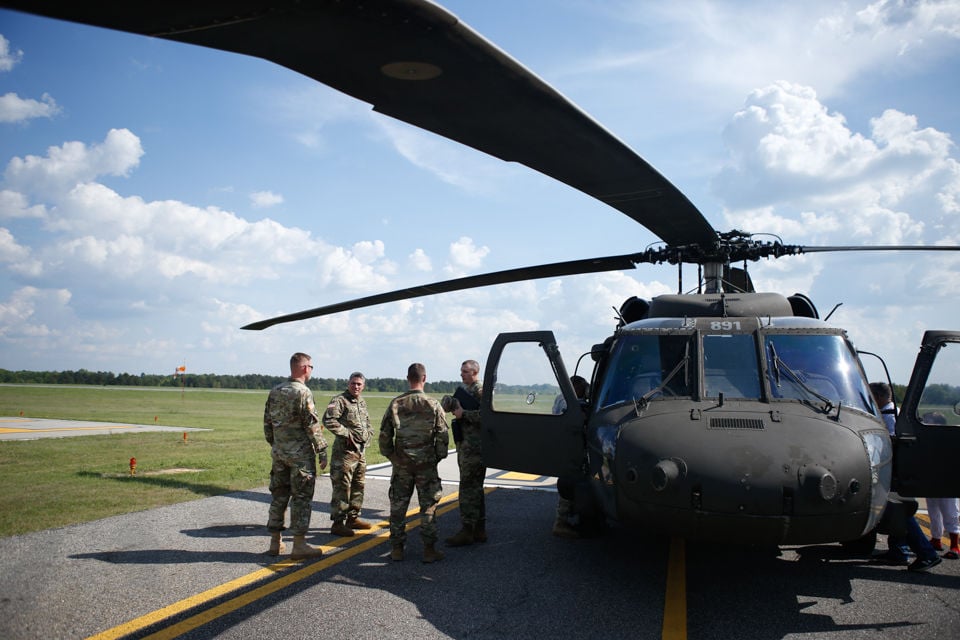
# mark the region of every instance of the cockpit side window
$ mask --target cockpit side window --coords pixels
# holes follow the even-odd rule
[[[917,408],[917,418],[923,425],[960,425],[960,385],[956,384],[960,376],[960,351],[955,344],[946,344],[938,354],[928,377]]]

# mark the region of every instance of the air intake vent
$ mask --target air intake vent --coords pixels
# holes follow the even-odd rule
[[[763,430],[764,426],[763,420],[757,419],[733,418],[711,418],[709,424],[709,428],[716,429],[740,429]]]

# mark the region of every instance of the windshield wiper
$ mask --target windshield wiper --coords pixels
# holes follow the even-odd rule
[[[771,360],[776,382],[778,389],[781,385],[780,380],[780,369],[782,368],[793,382],[803,390],[823,402],[824,404],[820,409],[825,413],[829,413],[835,406],[832,400],[821,394],[806,384],[797,373],[790,368],[784,361],[780,359],[772,342],[770,342]]]
[[[689,383],[688,364],[690,360],[690,356],[689,351],[691,343],[687,342],[685,348],[685,354],[658,386],[646,393],[638,399],[634,399],[635,408],[638,416],[643,409],[645,409],[650,399],[659,393],[661,393],[682,368],[685,373],[685,385],[689,389]]]

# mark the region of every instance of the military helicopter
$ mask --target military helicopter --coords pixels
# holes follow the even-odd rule
[[[636,253],[521,268],[419,286],[271,318],[242,327],[251,330],[398,300],[524,280],[636,268],[640,264],[673,264],[681,268],[677,294],[625,301],[612,334],[591,349],[590,395],[577,398],[552,331],[500,334],[486,362],[482,416],[487,466],[553,476],[584,517],[615,520],[622,525],[684,537],[752,543],[797,544],[858,540],[877,528],[892,487],[905,495],[944,496],[960,495],[960,476],[948,472],[960,444],[960,389],[936,383],[940,371],[956,371],[960,332],[927,331],[897,423],[897,438],[891,439],[868,389],[861,359],[843,329],[829,325],[806,295],[756,292],[746,268],[753,260],[827,251],[956,250],[960,247],[839,246],[813,247],[759,240],[741,231],[718,233],[684,195],[649,164],[549,85],[438,5],[425,0],[193,2],[174,11],[163,5],[122,2],[79,3],[38,0],[1,0],[0,5],[32,13],[256,56],[278,63],[373,105],[375,110],[508,161],[517,161],[606,203],[656,234],[666,245]],[[682,292],[683,264],[698,265],[697,293]],[[940,426],[927,414],[945,408],[952,426]],[[946,386],[947,398],[931,399]]]

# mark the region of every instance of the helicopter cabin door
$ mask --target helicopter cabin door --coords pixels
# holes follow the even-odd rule
[[[562,360],[553,333],[548,331],[499,334],[488,357],[484,375],[481,408],[482,447],[485,465],[490,468],[557,477],[581,473],[585,453],[584,427],[586,419]]]
[[[896,423],[897,437],[894,444],[894,488],[902,495],[916,497],[960,497],[960,475],[956,467],[960,454],[960,332],[946,331],[926,331]]]

